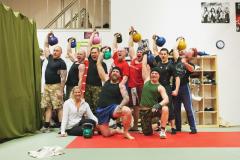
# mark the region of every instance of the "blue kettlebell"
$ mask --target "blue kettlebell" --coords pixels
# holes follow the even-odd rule
[[[152,66],[155,60],[155,58],[150,50],[148,51],[146,52],[148,52],[147,55],[147,65],[148,63],[151,67]]]
[[[84,123],[83,126],[83,137],[86,138],[92,138],[92,137],[94,133],[93,134],[94,125],[91,123]]]
[[[53,32],[52,34],[49,35],[48,40],[48,44],[51,46],[56,45],[58,42],[58,38],[54,36]]]
[[[68,38],[68,43],[70,39],[72,39],[71,44],[71,48],[75,48],[76,46],[76,39],[72,37],[70,38]]]
[[[160,47],[161,47],[166,43],[166,39],[165,38],[160,36],[156,36],[156,40],[154,41],[156,41],[156,45]]]
[[[107,60],[111,58],[111,47],[108,46],[105,46],[100,49],[101,52],[103,51],[103,57],[105,60]],[[104,51],[103,50],[104,50]]]

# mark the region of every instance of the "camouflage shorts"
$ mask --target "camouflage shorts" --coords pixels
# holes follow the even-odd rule
[[[88,103],[91,109],[94,114],[96,113],[96,108],[98,107],[97,104],[99,97],[99,93],[100,95],[101,89],[103,87],[99,86],[94,86],[86,84],[88,85],[86,85],[85,98],[86,102]]]
[[[50,107],[54,109],[62,108],[63,102],[63,97],[59,97],[58,94],[61,94],[62,90],[61,92],[61,85],[59,84],[45,84],[44,91],[41,102],[41,108],[46,108]]]
[[[153,134],[152,123],[153,118],[158,117],[160,117],[161,113],[160,115],[160,112],[152,112],[152,110],[150,109],[146,110],[141,110],[140,112],[141,124],[142,130],[144,135],[149,136],[147,135],[151,135]]]

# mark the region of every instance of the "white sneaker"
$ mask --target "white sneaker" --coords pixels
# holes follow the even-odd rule
[[[165,130],[161,130],[159,135],[160,135],[161,140],[162,139],[166,139],[166,131]]]
[[[201,101],[202,99],[203,98],[199,96],[195,96],[192,92],[192,99],[196,101]]]
[[[200,66],[199,65],[195,65],[195,70],[201,70]]]
[[[50,128],[45,128],[44,126],[39,130],[43,133],[49,133],[50,132]]]

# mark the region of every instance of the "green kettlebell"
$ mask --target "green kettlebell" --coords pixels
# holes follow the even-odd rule
[[[94,129],[93,124],[89,123],[85,123],[84,125],[83,123],[83,137],[86,138],[92,138],[93,134],[93,127]]]
[[[105,51],[104,52],[104,59],[107,60],[111,58],[111,51],[107,50]]]

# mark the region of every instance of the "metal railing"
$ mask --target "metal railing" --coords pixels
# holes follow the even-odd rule
[[[80,23],[86,16],[86,9],[80,7],[80,0],[72,0],[67,6],[62,9],[60,13],[51,20],[44,28],[44,29],[51,28],[79,28],[84,27],[80,25]],[[69,14],[70,16],[69,20],[66,23],[66,17],[69,17]],[[76,25],[76,24],[78,20],[78,25]],[[73,22],[75,22],[75,25],[73,25]],[[60,27],[59,25],[60,22]],[[69,13],[70,10],[70,14]]]

